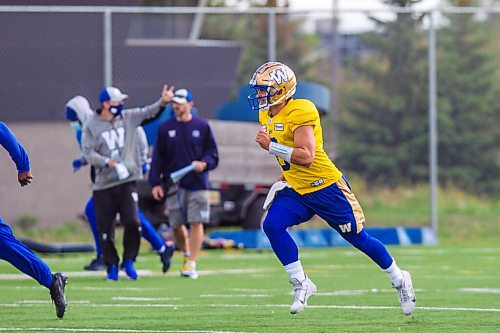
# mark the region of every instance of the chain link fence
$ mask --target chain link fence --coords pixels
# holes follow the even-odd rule
[[[1,120],[20,124],[63,123],[65,103],[75,95],[82,95],[88,98],[93,108],[98,108],[97,97],[103,86],[114,85],[131,96],[126,105],[135,106],[151,102],[159,96],[164,83],[192,89],[201,116],[215,119],[220,106],[244,97],[239,94],[240,88],[246,84],[257,66],[268,60],[277,60],[288,64],[296,72],[298,79],[324,84],[331,92],[330,118],[323,120],[328,149],[341,156],[350,157],[337,144],[350,128],[338,128],[339,121],[358,125],[361,131],[369,131],[370,127],[360,126],[364,113],[378,112],[377,122],[393,123],[400,128],[393,141],[417,141],[418,152],[393,151],[406,157],[399,169],[411,169],[412,173],[402,173],[401,177],[432,178],[432,150],[446,149],[442,142],[428,137],[432,122],[428,112],[434,108],[438,133],[456,131],[466,140],[475,140],[484,125],[479,122],[476,127],[468,125],[476,121],[455,112],[460,106],[472,112],[483,112],[487,121],[498,123],[499,101],[493,92],[500,88],[499,52],[500,8],[447,8],[425,12],[403,9],[326,12],[302,11],[289,11],[285,9],[249,9],[244,11],[228,8],[90,7],[44,7],[0,6],[0,86]],[[460,179],[460,172],[454,169],[455,164],[468,163],[465,159],[441,160],[440,173]],[[344,30],[343,22],[359,19],[359,29]],[[464,55],[477,52],[461,68],[454,68]],[[476,67],[482,75],[457,76],[462,72]],[[429,211],[416,220],[414,224],[427,224]],[[397,123],[398,117],[404,118],[397,110],[415,115]],[[476,41],[468,44],[456,39],[466,35]],[[367,100],[379,109],[363,109]],[[398,27],[413,27],[412,34]],[[468,151],[470,158],[476,158],[477,151]],[[391,81],[380,79],[392,72]],[[371,160],[371,164],[383,165],[383,161]],[[432,85],[433,74],[436,78],[434,91]],[[456,80],[449,80],[451,74],[457,75]],[[453,136],[443,136],[444,140],[452,140]],[[499,140],[496,135],[485,140]],[[399,53],[388,52],[399,48]]]

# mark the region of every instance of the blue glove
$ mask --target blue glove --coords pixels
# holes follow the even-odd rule
[[[74,172],[78,171],[82,166],[83,164],[81,159],[79,158],[75,159],[74,159],[72,163],[73,169]]]
[[[142,174],[145,175],[150,169],[150,164],[148,163],[142,163],[142,167],[141,165],[142,170]]]

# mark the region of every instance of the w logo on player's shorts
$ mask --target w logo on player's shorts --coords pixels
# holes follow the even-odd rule
[[[342,232],[343,233],[347,233],[351,232],[351,223],[349,223],[345,224],[339,225],[339,227]]]

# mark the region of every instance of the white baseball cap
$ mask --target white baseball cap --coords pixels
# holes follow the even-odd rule
[[[128,96],[128,95],[122,93],[118,88],[114,87],[105,87],[101,92],[99,96],[99,102],[109,101],[112,102],[122,102],[129,97]]]
[[[187,89],[179,89],[174,92],[174,97],[172,98],[172,102],[179,104],[185,104],[193,101],[193,96],[191,92]]]

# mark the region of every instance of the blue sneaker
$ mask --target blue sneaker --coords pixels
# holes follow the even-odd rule
[[[119,279],[119,277],[118,272],[119,274],[118,266],[116,265],[112,265],[107,268],[107,280],[112,282],[114,281],[118,281]]]
[[[132,280],[136,280],[138,279],[138,275],[135,269],[133,261],[130,259],[125,259],[121,265],[121,269],[122,267],[124,269],[127,276]]]

